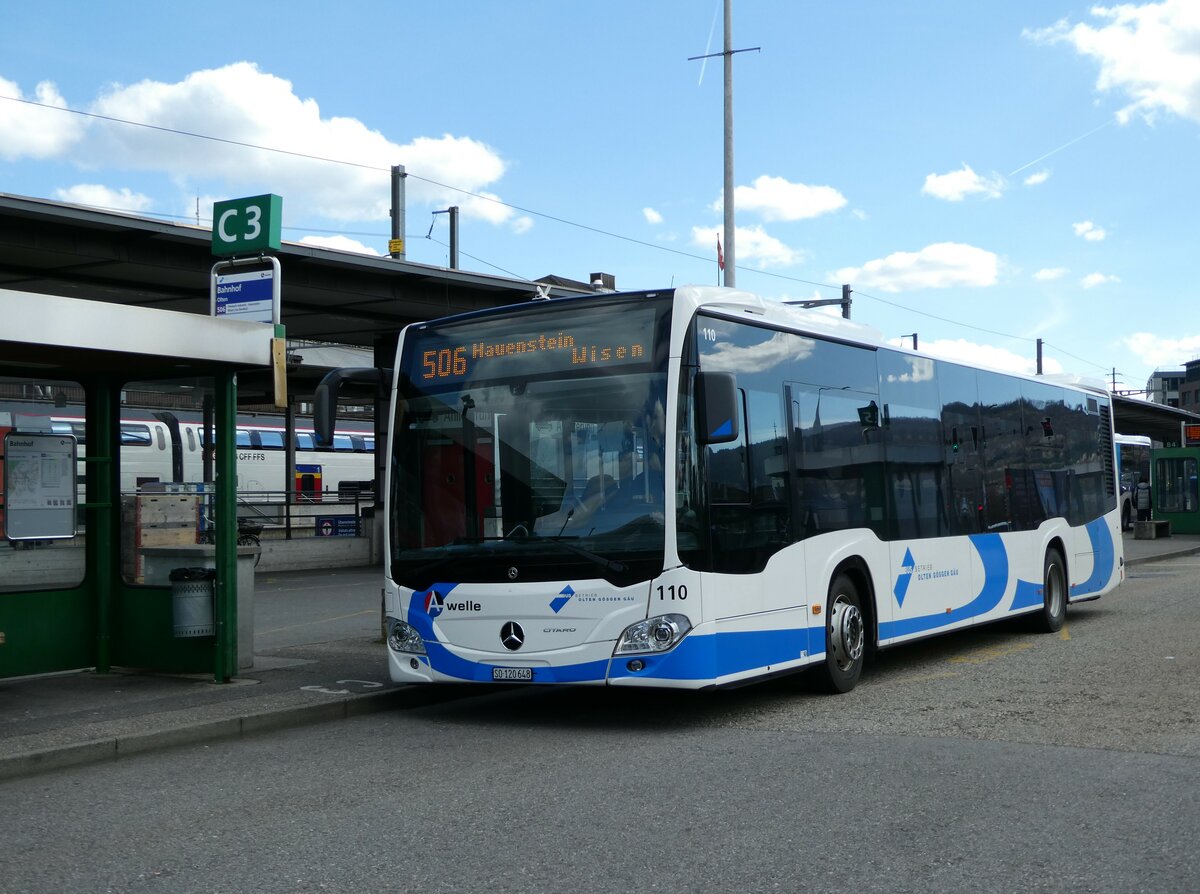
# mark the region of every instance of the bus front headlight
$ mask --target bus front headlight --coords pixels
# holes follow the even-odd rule
[[[623,631],[614,650],[614,655],[643,653],[665,652],[675,647],[691,629],[690,621],[686,616],[679,614],[668,614],[649,618],[632,625]]]
[[[426,654],[426,649],[420,636],[414,628],[405,622],[392,618],[388,618],[388,646],[394,651],[405,653]]]

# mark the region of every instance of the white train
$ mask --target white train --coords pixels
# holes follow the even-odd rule
[[[316,448],[310,420],[298,421],[296,428],[296,473],[293,481],[287,481],[285,441],[286,429],[282,417],[268,416],[240,417],[237,423],[237,490],[243,498],[267,494],[300,493],[314,500],[372,492],[375,483],[374,430],[369,423],[346,422],[336,431],[332,448]],[[121,444],[121,491],[127,494],[157,483],[199,482],[204,480],[203,425],[198,415],[177,410],[125,410],[120,422]],[[0,424],[15,428],[72,434],[78,439],[80,456],[87,454],[83,417],[40,405],[0,404]]]

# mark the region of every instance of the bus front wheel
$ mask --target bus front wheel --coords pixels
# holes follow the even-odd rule
[[[831,584],[827,601],[826,632],[826,652],[824,664],[820,669],[821,687],[829,693],[847,693],[855,687],[861,674],[865,649],[866,633],[861,598],[855,583],[848,575],[842,573],[837,575]]]

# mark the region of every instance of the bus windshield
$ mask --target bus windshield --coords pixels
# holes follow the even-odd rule
[[[409,331],[404,345],[393,442],[390,531],[393,579],[415,590],[452,578],[462,582],[604,578],[624,586],[662,571],[665,517],[664,446],[666,391],[665,351],[657,347],[667,335],[663,306],[644,301],[633,306],[613,304],[585,308],[565,322],[557,316],[548,337],[528,310],[509,326],[503,316]]]

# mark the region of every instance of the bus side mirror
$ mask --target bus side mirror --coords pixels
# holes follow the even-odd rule
[[[735,376],[731,373],[721,372],[697,372],[695,380],[695,390],[697,429],[697,440],[702,445],[732,442],[739,438],[738,410],[738,393]]]
[[[313,411],[315,440],[318,447],[332,447],[334,430],[336,426],[336,411],[339,394],[343,381],[374,386],[376,398],[386,397],[391,382],[392,370],[376,368],[344,368],[331,371],[324,377],[315,390]]]

